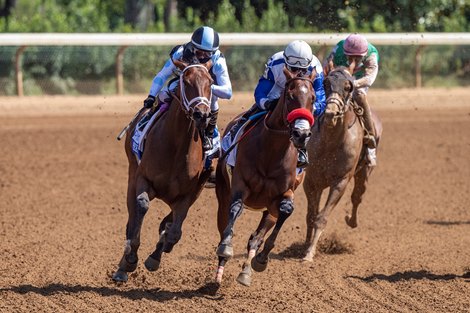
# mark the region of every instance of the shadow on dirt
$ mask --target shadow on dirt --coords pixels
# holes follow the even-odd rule
[[[224,299],[224,296],[216,293],[219,289],[219,285],[215,283],[208,283],[203,286],[195,290],[184,290],[175,292],[162,290],[161,288],[151,288],[147,289],[143,288],[131,289],[122,289],[118,286],[114,287],[99,287],[76,285],[52,284],[40,287],[29,285],[21,285],[8,288],[1,288],[0,292],[14,292],[20,294],[35,293],[46,297],[59,294],[74,294],[90,292],[103,296],[117,296],[134,300],[144,299],[161,302],[179,299],[206,298],[206,299],[218,301]]]
[[[431,225],[447,226],[464,225],[470,225],[470,221],[441,221],[430,220],[425,222],[425,223]]]
[[[370,276],[365,277],[355,276],[347,276],[344,278],[351,278],[361,280],[365,282],[370,282],[378,280],[387,281],[393,283],[402,281],[419,280],[424,280],[424,279],[436,281],[445,281],[457,279],[466,279],[465,282],[470,282],[470,271],[468,271],[462,275],[452,274],[441,274],[443,275],[434,274],[428,271],[422,270],[420,271],[412,271],[398,272],[394,274],[390,275],[380,274],[374,274]]]

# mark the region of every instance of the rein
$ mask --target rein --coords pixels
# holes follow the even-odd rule
[[[275,129],[267,125],[267,121],[270,117],[272,112],[270,112],[265,116],[264,121],[264,126],[266,130],[282,135],[285,134],[289,135],[290,133],[290,124],[287,120],[287,116],[286,112],[287,108],[286,104],[287,96],[286,90],[289,84],[294,81],[299,80],[304,80],[310,82],[308,83],[312,83],[311,79],[307,77],[303,76],[296,76],[286,81],[285,86],[285,88],[283,94],[283,102],[282,113],[284,125],[285,125],[287,129]]]

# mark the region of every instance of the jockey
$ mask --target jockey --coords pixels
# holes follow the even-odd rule
[[[314,115],[317,116],[321,114],[325,107],[325,94],[323,86],[323,71],[321,63],[313,54],[310,45],[301,40],[295,40],[288,44],[284,50],[276,53],[270,58],[265,66],[264,74],[260,78],[254,92],[255,103],[237,122],[231,129],[230,133],[233,139],[239,128],[248,120],[248,118],[259,111],[273,110],[277,103],[285,87],[286,82],[286,78],[283,72],[284,67],[294,73],[301,73],[305,75],[310,75],[315,68],[317,75],[313,82],[316,98],[314,105]],[[299,153],[297,167],[302,168],[308,166],[308,157],[306,149],[298,149]]]
[[[211,117],[203,139],[203,149],[206,151],[211,150],[213,145],[212,140],[217,121],[219,105],[217,101],[219,97],[223,99],[230,99],[232,95],[232,88],[227,67],[225,58],[219,49],[219,37],[218,33],[208,26],[201,26],[192,33],[191,41],[182,45],[175,46],[170,53],[170,57],[166,62],[161,70],[154,78],[148,96],[144,101],[144,108],[153,108],[158,94],[158,103],[155,111],[161,108],[166,110],[171,102],[172,98],[171,94],[174,94],[179,84],[179,79],[171,79],[167,86],[163,87],[168,78],[173,74],[179,78],[180,70],[173,64],[172,60],[181,60],[188,63],[206,63],[212,59],[212,66],[209,72],[214,80],[214,84],[211,87],[212,94],[211,103]]]
[[[379,54],[377,49],[367,41],[365,37],[357,33],[349,35],[345,40],[339,41],[327,58],[325,68],[331,69],[336,66],[344,66],[349,67],[351,73],[354,77],[354,90],[353,97],[357,104],[363,108],[363,113],[364,125],[366,133],[364,137],[364,143],[368,149],[368,161],[370,166],[376,166],[376,150],[375,131],[371,114],[370,107],[368,103],[366,95],[369,88],[374,82],[378,73],[378,68]]]

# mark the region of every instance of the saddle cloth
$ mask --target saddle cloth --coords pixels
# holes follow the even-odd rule
[[[134,133],[132,137],[132,150],[136,157],[139,164],[144,151],[145,141],[146,137],[149,130],[156,120],[160,118],[168,109],[167,107],[162,107],[156,112],[152,115],[150,119],[146,119],[146,114],[140,119],[135,128]],[[210,167],[213,159],[219,157],[220,153],[221,145],[220,135],[217,126],[216,126],[212,140],[213,144],[213,148],[211,150],[205,151],[205,167],[206,169]]]

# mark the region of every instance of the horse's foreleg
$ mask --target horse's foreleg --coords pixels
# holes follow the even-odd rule
[[[317,189],[313,186],[308,186],[304,184],[304,189],[307,200],[307,210],[306,221],[307,229],[305,243],[310,245],[312,243],[314,224],[315,220],[319,213],[319,207],[322,191],[321,189]]]
[[[233,229],[236,219],[239,217],[243,210],[243,203],[241,194],[239,194],[234,197],[229,210],[229,215],[228,222],[226,227],[222,233],[222,238],[216,252],[218,256],[222,257],[231,258],[233,255],[232,236],[233,238]]]
[[[182,233],[182,225],[187,215],[189,208],[195,199],[191,198],[188,198],[170,205],[172,212],[172,223],[166,223],[165,228],[164,235],[163,252],[167,253],[171,252],[175,244],[181,239]]]
[[[113,278],[116,281],[127,281],[127,272],[132,272],[137,268],[138,256],[138,249],[140,245],[140,235],[143,219],[149,207],[150,200],[147,191],[146,192],[148,185],[145,179],[142,178],[137,181],[137,187],[131,183],[129,183],[127,196],[128,220],[126,227],[126,242],[123,256],[120,261],[118,270],[114,273]],[[139,193],[136,198],[137,189]]]
[[[262,251],[255,256],[252,260],[251,264],[253,269],[258,272],[264,271],[266,269],[269,259],[269,254],[274,247],[279,232],[287,218],[291,215],[294,209],[293,201],[291,197],[282,199],[279,208],[279,216],[275,224],[275,226],[271,234],[268,238],[265,243]]]
[[[159,228],[159,240],[153,253],[149,255],[147,259],[144,264],[146,268],[150,271],[154,271],[158,270],[161,261],[161,257],[163,252],[163,248],[165,239],[166,228],[170,226],[166,225],[171,225],[173,217],[173,215],[171,211],[161,222]]]
[[[237,278],[237,282],[241,283],[242,285],[249,286],[251,285],[251,281],[252,271],[251,262],[259,248],[262,244],[265,236],[268,231],[273,227],[276,222],[276,218],[268,213],[270,212],[265,210],[256,231],[251,235],[247,245],[247,258],[244,263],[241,271]]]
[[[362,201],[363,194],[365,193],[368,176],[370,172],[369,168],[367,166],[363,166],[354,176],[354,186],[353,191],[351,196],[352,206],[352,212],[351,216],[346,215],[345,218],[346,224],[352,228],[357,227],[357,213],[358,207]]]
[[[329,194],[327,200],[323,209],[317,216],[314,222],[313,240],[308,248],[307,247],[306,256],[302,259],[305,261],[312,261],[315,254],[320,237],[326,226],[328,217],[343,195],[346,189],[346,187],[351,177],[346,176],[334,185],[330,187]]]

